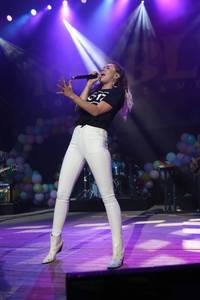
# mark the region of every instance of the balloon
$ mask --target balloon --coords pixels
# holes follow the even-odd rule
[[[138,176],[141,177],[144,172],[143,170],[139,170],[138,172]]]
[[[32,178],[32,182],[35,184],[37,183],[41,183],[42,179],[42,176],[39,174],[33,174]]]
[[[55,203],[55,199],[49,198],[48,202],[47,202],[49,207],[54,207]]]
[[[153,164],[148,162],[149,163],[145,163],[144,168],[144,170],[147,172],[151,172],[149,171],[153,170]]]
[[[16,164],[24,164],[24,158],[19,156],[19,157],[16,158]]]
[[[17,173],[15,176],[15,180],[18,182],[20,182],[24,176],[22,173]]]
[[[182,160],[180,160],[176,158],[172,163],[174,166],[179,167],[182,165]]]
[[[52,184],[47,185],[49,186],[49,191],[55,190],[54,189],[54,185]]]
[[[21,143],[19,142],[18,141],[14,147],[17,152],[22,152],[23,150],[24,145]]]
[[[14,149],[13,149],[9,152],[9,156],[13,158],[16,158],[18,155],[17,151]]]
[[[184,155],[181,161],[182,161],[183,164],[189,164],[192,158],[190,157],[192,156]]]
[[[34,131],[35,135],[39,135],[41,132],[41,128],[39,126],[35,126],[34,129]]]
[[[184,156],[184,154],[182,153],[178,153],[176,157],[178,160],[182,160]]]
[[[20,197],[24,200],[28,198],[28,197],[27,193],[23,191],[23,192],[20,193]]]
[[[24,185],[24,191],[28,193],[29,193],[33,192],[33,188],[32,184],[28,183]]]
[[[188,135],[187,133],[183,133],[181,136],[181,141],[184,142],[185,142]]]
[[[196,140],[195,136],[190,134],[188,134],[185,139],[185,141],[188,145],[192,145],[195,144]]]
[[[29,166],[29,168],[25,168],[25,173],[24,171],[25,175],[30,176],[31,176],[32,179],[32,170]]]
[[[147,182],[150,178],[149,173],[148,172],[144,172],[141,177],[144,181],[145,182]]]
[[[35,171],[34,169],[33,174],[39,174],[39,173],[36,169]]]
[[[181,153],[185,153],[185,152],[187,148],[187,145],[183,142],[179,142],[181,143],[178,143],[177,147],[178,149]]]
[[[23,182],[27,184],[32,182],[32,177],[28,175],[25,175],[23,179]]]
[[[22,164],[18,164],[17,167],[17,172],[23,173],[24,171],[24,165]]]
[[[166,160],[170,161],[168,162],[173,162],[175,160],[176,156],[176,154],[172,152],[169,152],[166,156]]]
[[[34,192],[38,193],[42,192],[42,185],[38,183],[37,183],[33,185],[33,188]]]
[[[23,144],[25,143],[26,137],[24,134],[20,134],[17,138],[18,141]]]
[[[49,193],[47,192],[48,193],[44,193],[44,200],[48,200],[49,198]]]
[[[12,166],[11,165],[15,164],[15,159],[11,158],[8,158],[6,162],[7,167],[8,166]]]
[[[43,190],[45,193],[48,192],[49,188],[48,184],[44,184],[42,185],[43,189]]]
[[[150,178],[155,179],[159,178],[159,172],[157,170],[153,170],[151,171],[150,172]]]
[[[194,153],[194,149],[193,145],[187,145],[186,147],[185,154],[192,155],[193,151]]]
[[[159,167],[160,166],[160,162],[158,161],[154,161],[153,165],[155,169]]]
[[[44,198],[44,194],[42,193],[36,193],[34,197],[36,201],[41,202],[42,202]]]
[[[34,198],[33,203],[35,205],[40,205],[40,201],[38,201],[38,200]]]
[[[151,181],[147,181],[145,185],[146,188],[151,189],[153,186],[153,182]]]
[[[52,199],[56,199],[57,195],[57,191],[53,190],[50,192],[50,196]]]

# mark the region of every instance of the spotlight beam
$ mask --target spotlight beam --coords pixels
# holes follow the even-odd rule
[[[63,21],[73,40],[86,66],[88,71],[90,72],[95,70],[97,71],[103,67],[109,60],[108,56],[100,49],[96,46],[79,32],[73,27],[64,19],[63,20]]]
[[[93,62],[92,60],[86,52],[83,47],[80,43],[76,36],[76,34],[74,34],[74,30],[75,30],[64,18],[63,21],[65,25],[71,36],[71,37],[75,44],[83,60],[88,71],[89,72],[96,71],[94,70],[98,71],[97,68],[97,67]]]
[[[142,43],[144,44],[146,36],[147,37],[153,37],[153,39],[156,35],[146,10],[145,6],[143,2],[141,2],[141,3],[133,12],[130,16],[127,24],[121,35],[121,37],[114,51],[114,56],[118,58],[121,56],[125,49],[130,39],[132,38],[132,46],[133,50],[137,48],[139,44],[139,42],[142,38]]]

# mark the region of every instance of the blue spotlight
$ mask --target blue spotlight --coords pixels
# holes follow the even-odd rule
[[[87,0],[81,0],[81,2],[85,4],[86,2],[87,4]]]
[[[33,10],[32,8],[31,13],[34,17],[37,13],[38,12],[34,9]]]
[[[51,4],[50,6],[49,4],[47,7],[48,10],[51,10],[52,8]]]

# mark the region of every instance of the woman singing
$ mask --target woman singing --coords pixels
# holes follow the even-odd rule
[[[132,106],[132,98],[128,88],[128,82],[124,70],[116,63],[110,63],[105,66],[99,75],[97,73],[97,78],[88,80],[86,85],[80,97],[73,92],[71,81],[67,84],[64,78],[58,85],[60,92],[56,92],[73,100],[80,115],[73,133],[72,138],[62,163],[59,180],[56,203],[54,213],[53,225],[50,243],[50,250],[47,256],[43,261],[44,264],[53,262],[56,258],[56,254],[62,250],[63,242],[61,235],[63,227],[69,208],[69,199],[74,185],[86,161],[87,162],[93,174],[104,203],[109,223],[111,228],[113,255],[108,267],[110,269],[118,268],[123,264],[124,250],[122,234],[121,215],[121,211],[114,194],[110,154],[107,147],[107,131],[116,113],[120,110],[124,118]],[[99,85],[92,89],[93,84],[99,80]]]

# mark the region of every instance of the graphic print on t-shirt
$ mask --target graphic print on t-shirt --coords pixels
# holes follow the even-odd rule
[[[97,91],[91,94],[87,99],[87,101],[93,104],[99,104],[109,93],[108,91],[104,91],[101,90]]]

